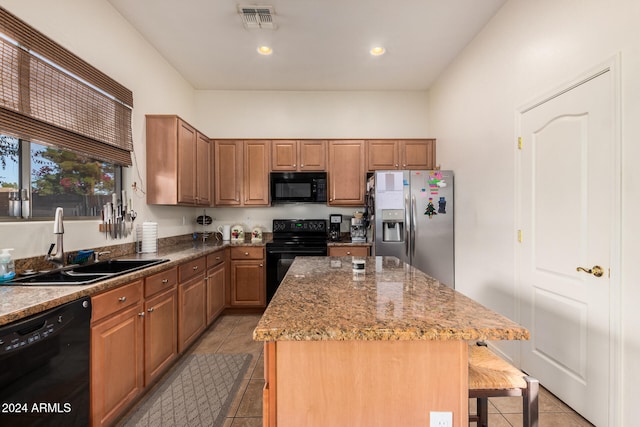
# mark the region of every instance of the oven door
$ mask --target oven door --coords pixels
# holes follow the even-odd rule
[[[294,260],[298,256],[327,256],[327,246],[318,247],[294,248],[289,247],[271,246],[268,243],[266,252],[267,272],[267,303],[270,301]]]

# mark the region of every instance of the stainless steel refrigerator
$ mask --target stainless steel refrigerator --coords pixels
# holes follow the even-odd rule
[[[375,224],[375,255],[394,256],[424,272],[450,287],[454,288],[454,191],[453,172],[436,170],[404,171],[375,171],[374,192]]]

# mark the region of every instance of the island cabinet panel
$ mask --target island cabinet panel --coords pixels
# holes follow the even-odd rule
[[[178,352],[182,353],[190,344],[196,340],[206,327],[206,286],[205,282],[206,266],[206,257],[201,257],[179,266],[178,304]]]
[[[329,187],[329,199],[328,204],[331,206],[360,206],[364,204],[365,186],[366,173],[365,172],[365,142],[362,140],[333,140],[329,142],[329,169],[328,173]]]
[[[144,389],[143,371],[144,367],[143,332],[143,321],[144,317],[142,295],[142,281],[137,281],[132,283],[96,296],[92,298],[93,313],[91,331],[91,426],[110,426]]]
[[[303,426],[312,427],[346,425],[356,427],[383,425],[428,426],[430,411],[453,412],[453,425],[459,427],[468,425],[468,344],[462,341],[278,341],[265,347],[267,357],[265,369],[266,383],[263,397],[267,404],[264,425],[271,427]],[[270,345],[276,346],[270,353]]]

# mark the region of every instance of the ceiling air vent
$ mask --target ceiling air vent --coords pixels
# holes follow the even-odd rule
[[[253,5],[244,6],[238,5],[238,12],[242,19],[245,28],[252,29],[275,29],[276,27],[273,17],[275,14],[273,6]]]

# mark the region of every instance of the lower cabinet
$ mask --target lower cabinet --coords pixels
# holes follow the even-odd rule
[[[92,297],[91,352],[91,427],[113,425],[131,406],[136,399],[176,361],[180,353],[196,340],[224,309],[229,274],[227,249],[198,258]],[[256,297],[242,290],[238,296],[246,300],[256,299],[256,303],[264,300],[264,291]],[[241,267],[240,282],[252,282],[244,273]],[[264,269],[256,280],[261,280],[264,288]],[[262,257],[264,248],[258,248]]]
[[[227,285],[228,278],[227,255],[227,250],[222,250],[207,256],[206,294],[207,296],[207,325],[210,325],[225,308],[225,292]]]
[[[177,267],[167,270],[145,278],[145,297],[144,310],[145,314],[144,329],[144,341],[145,355],[144,372],[145,386],[149,385],[156,379],[174,362],[178,355],[177,346],[177,318],[178,314],[177,279]]]
[[[328,256],[369,256],[370,251],[370,247],[365,245],[354,245],[350,246],[330,246],[328,249]]]
[[[143,373],[144,352],[143,323],[144,316],[143,305],[143,284],[140,280],[96,296],[92,298],[91,355],[91,426],[105,426],[113,423],[144,388]]]
[[[266,275],[264,247],[250,247],[234,247],[230,249],[231,265],[231,292],[230,305],[234,307],[257,308],[262,308],[266,306]]]
[[[205,282],[206,266],[206,257],[203,256],[180,266],[179,271],[178,298],[178,352],[182,353],[191,343],[195,341],[204,330],[207,324],[206,311],[206,286]]]

